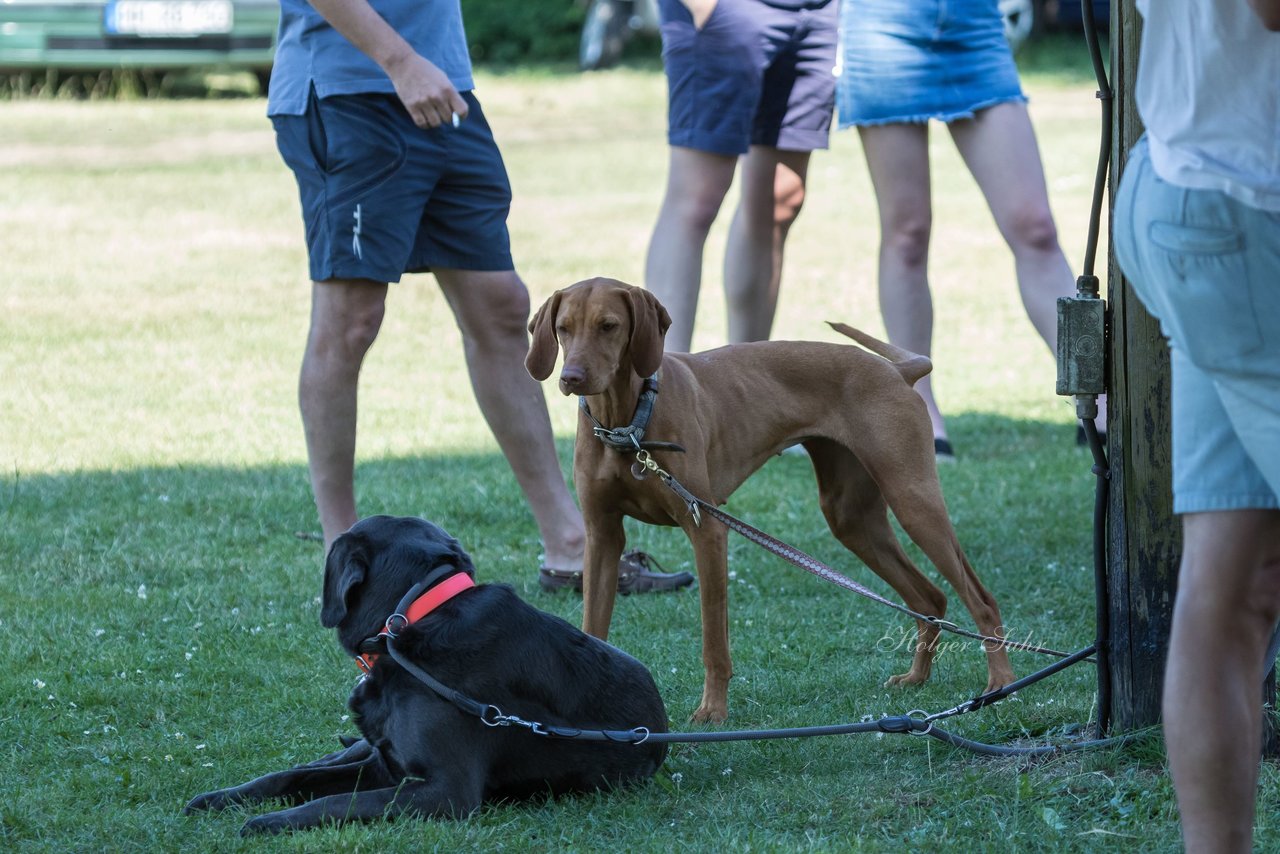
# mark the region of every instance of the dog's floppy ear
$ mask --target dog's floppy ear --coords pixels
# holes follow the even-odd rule
[[[633,324],[630,347],[633,368],[640,377],[649,377],[660,368],[664,347],[664,337],[671,324],[671,319],[667,311],[652,293],[639,287],[631,286],[628,292]]]
[[[368,570],[367,556],[354,537],[345,533],[333,543],[326,561],[325,578],[322,600],[321,623],[325,628],[333,628],[339,625],[348,613],[350,597],[354,590],[365,581]]]
[[[527,327],[532,337],[529,351],[525,361],[526,369],[533,378],[540,382],[547,379],[553,371],[559,348],[555,330],[557,316],[562,293],[557,290],[538,310]]]

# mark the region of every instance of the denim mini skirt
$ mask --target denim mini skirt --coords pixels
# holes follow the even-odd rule
[[[840,44],[838,60],[837,107],[839,127],[928,122],[931,118],[946,122],[973,117],[977,111],[1005,102],[1025,101],[996,0],[842,0],[840,11]]]

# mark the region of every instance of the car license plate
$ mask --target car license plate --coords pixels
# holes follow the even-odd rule
[[[178,36],[191,36],[213,33],[228,33],[232,30],[233,12],[231,0],[111,0],[106,7],[104,23],[108,33],[149,37]]]

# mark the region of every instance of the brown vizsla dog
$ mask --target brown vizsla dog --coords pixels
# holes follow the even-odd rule
[[[635,456],[609,448],[594,435],[592,417],[610,429],[631,424],[645,379],[658,372],[659,389],[645,438],[682,445],[686,452],[653,450],[656,461],[694,495],[718,506],[767,461],[791,444],[803,443],[816,470],[821,508],[835,537],[885,580],[914,612],[940,617],[945,613],[946,596],[913,565],[891,528],[887,508],[954,588],[984,636],[1004,635],[997,603],[976,576],[962,550],[947,513],[938,478],[929,418],[912,384],[931,370],[931,361],[836,323],[833,327],[879,355],[851,345],[796,341],[774,341],[732,345],[696,354],[663,354],[663,337],[671,321],[665,309],[648,291],[601,277],[560,289],[540,308],[529,325],[532,340],[525,366],[539,382],[551,376],[559,348],[565,353],[558,385],[563,394],[583,397],[590,412],[580,414],[574,454],[574,480],[586,523],[583,630],[606,639],[614,603],[618,562],[625,545],[623,517],[682,528],[694,548],[700,587],[705,683],[693,721],[725,721],[729,678],[727,528],[709,517],[696,526],[685,502],[656,477],[639,480],[630,471]],[[921,620],[911,669],[886,684],[922,684],[930,674],[938,628]],[[1015,678],[1004,647],[988,648],[988,691],[1008,684]]]

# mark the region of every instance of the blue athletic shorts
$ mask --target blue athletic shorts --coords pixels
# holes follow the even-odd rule
[[[834,109],[837,2],[816,0],[799,8],[779,8],[761,0],[719,0],[701,29],[695,28],[691,14],[679,0],[661,0],[663,56],[669,91],[669,144],[734,157],[746,153],[751,144],[793,151],[809,151],[826,148]]]
[[[1131,150],[1117,195],[1113,220],[1113,241],[1117,258],[1141,300],[1161,324],[1171,346],[1175,512],[1186,513],[1280,507],[1280,301],[1280,214],[1250,207],[1218,191],[1189,189],[1169,184],[1155,174],[1144,138]]]
[[[514,270],[506,222],[512,194],[505,166],[479,104],[471,92],[463,92],[470,112],[457,128],[447,124],[429,131],[416,127],[396,96],[375,93],[318,98],[313,93],[304,116],[273,115],[278,149],[298,181],[312,280],[351,279],[396,282],[407,272],[422,272],[434,267],[482,271]]]

